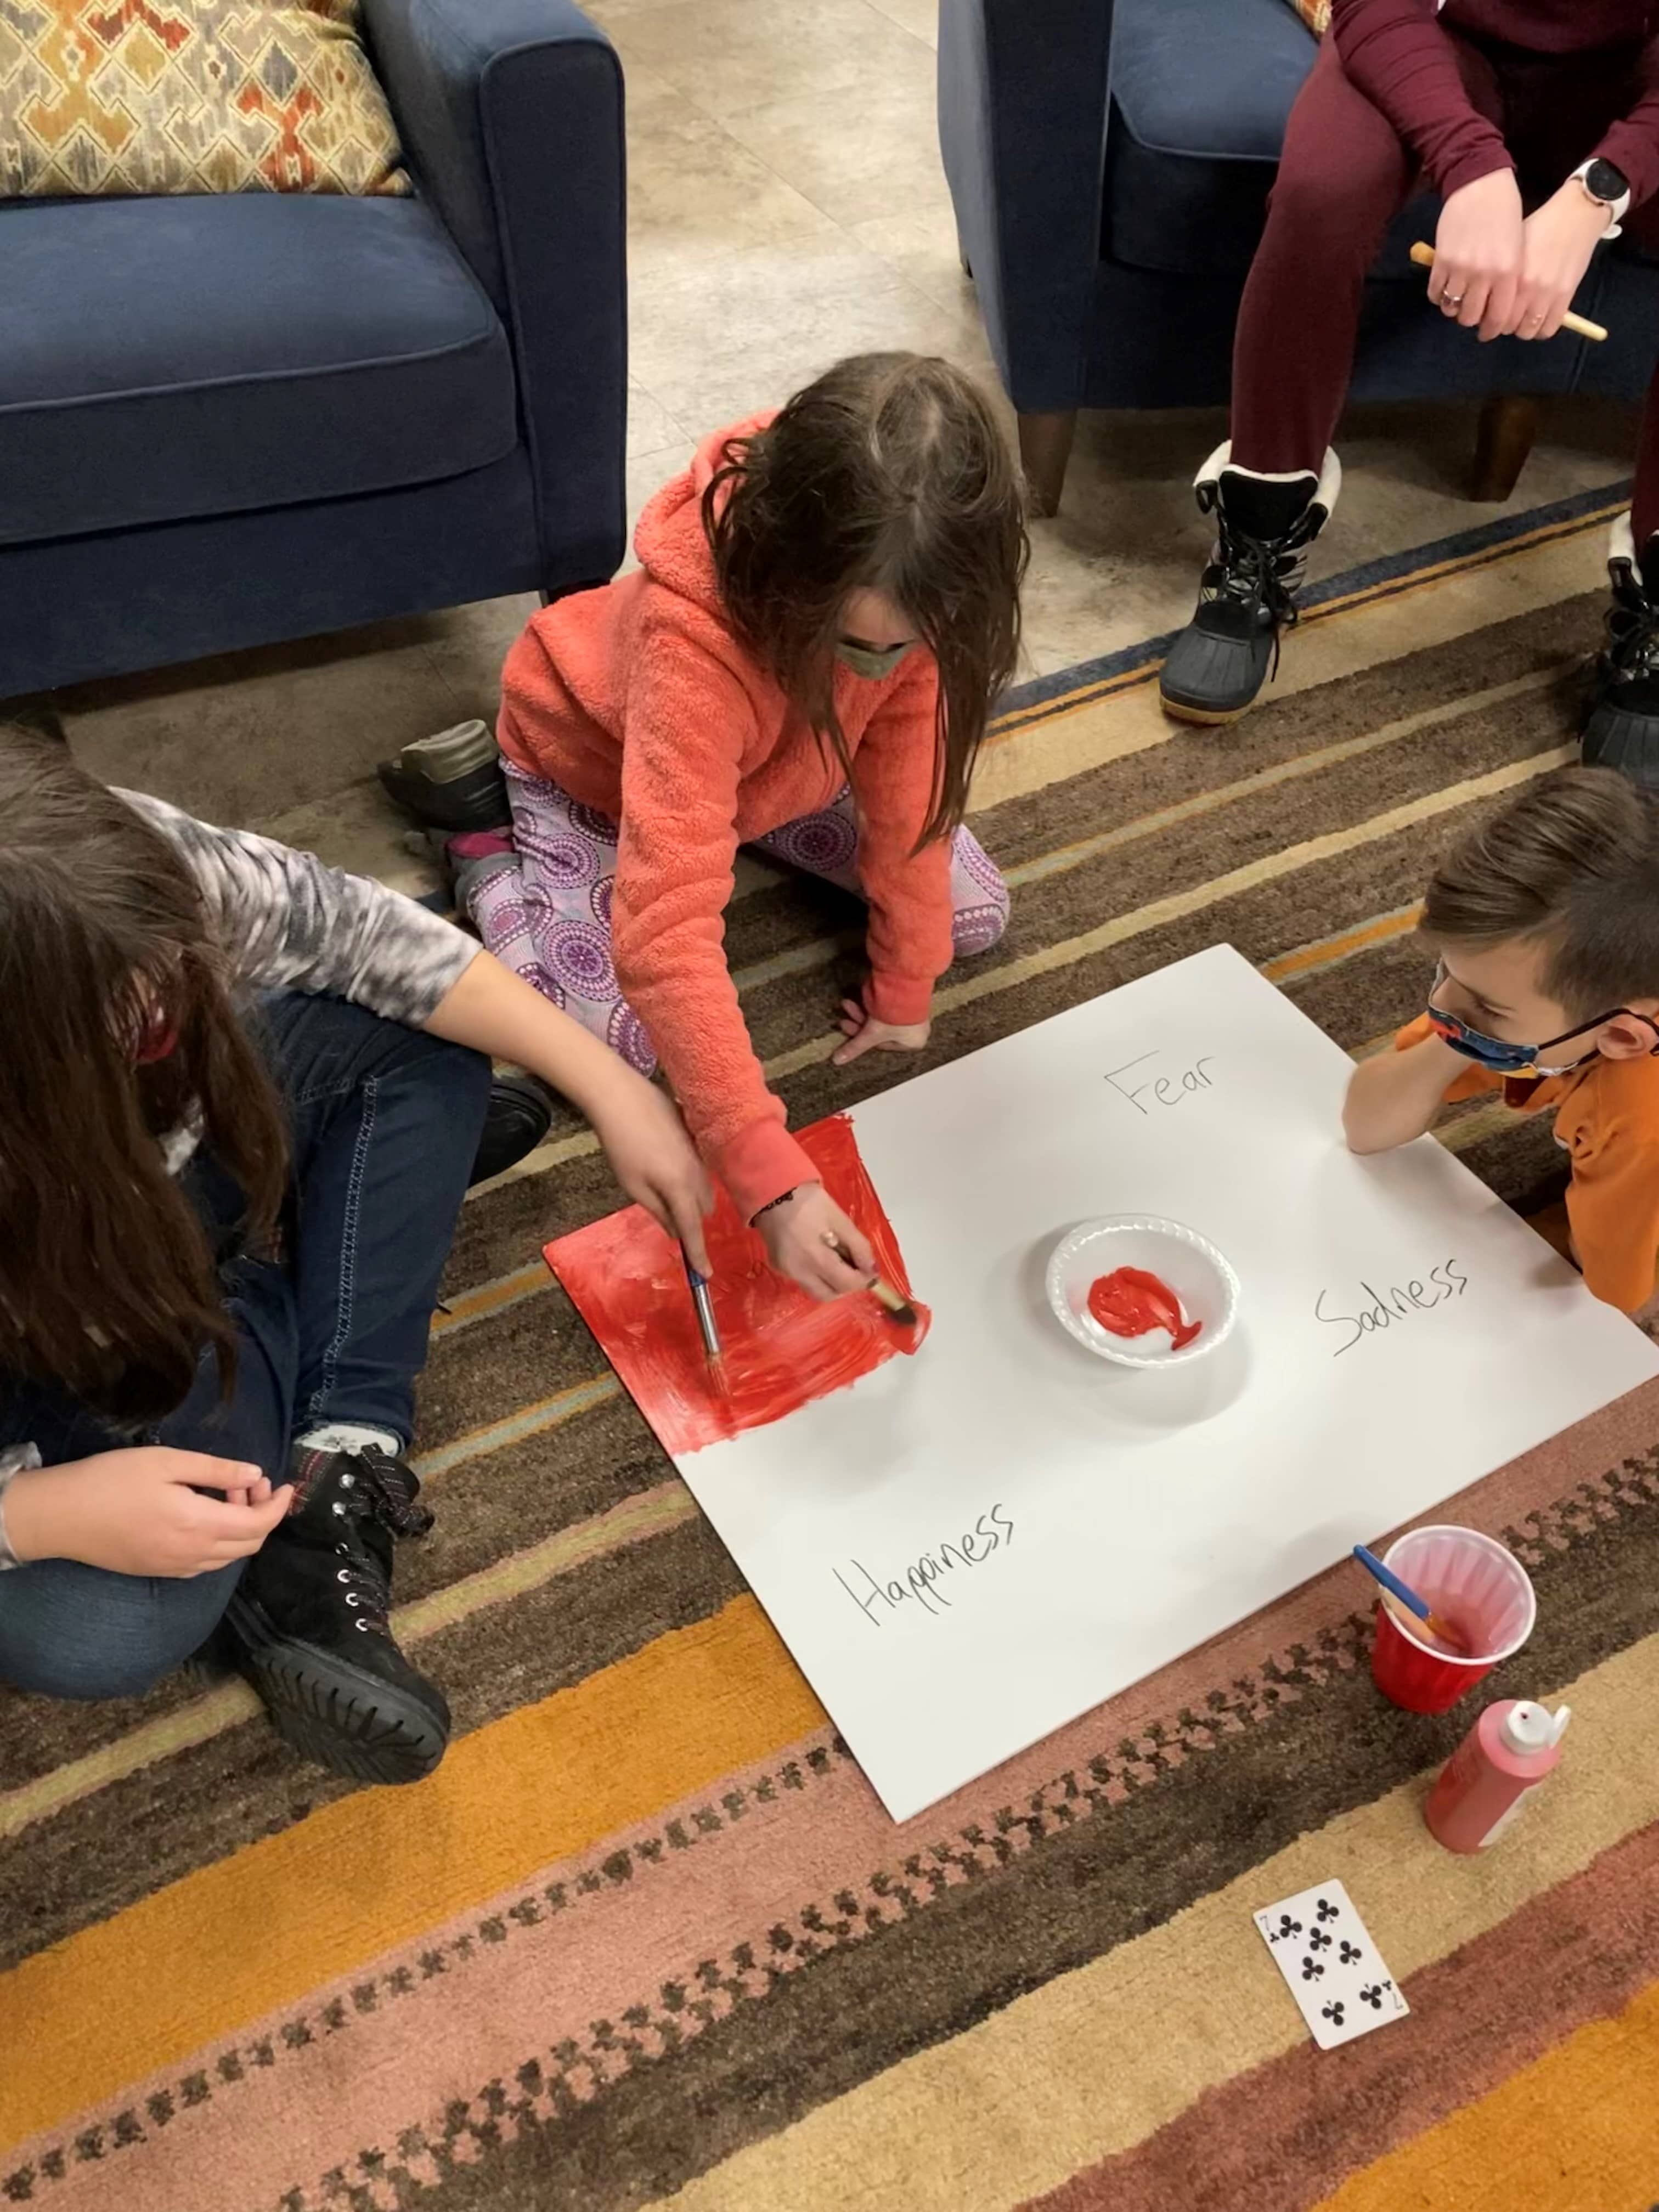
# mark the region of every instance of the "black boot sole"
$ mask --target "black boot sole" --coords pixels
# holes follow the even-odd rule
[[[1249,705],[1220,710],[1194,706],[1160,693],[1160,704],[1164,714],[1170,718],[1188,724],[1207,726],[1218,726],[1236,721],[1249,710]]]
[[[261,1698],[277,1734],[301,1755],[331,1771],[360,1781],[393,1785],[417,1782],[435,1769],[448,1746],[449,1729],[416,1696],[319,1647],[276,1634],[258,1607],[234,1595],[224,1620],[233,1637],[236,1666]]]

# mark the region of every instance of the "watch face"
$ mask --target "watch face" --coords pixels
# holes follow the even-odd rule
[[[1629,191],[1628,179],[1611,161],[1598,157],[1591,162],[1583,179],[1591,195],[1597,199],[1612,205]]]

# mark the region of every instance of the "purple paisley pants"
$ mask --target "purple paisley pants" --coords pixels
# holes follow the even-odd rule
[[[503,762],[512,804],[514,851],[495,863],[469,869],[466,897],[471,913],[489,949],[646,1075],[654,1072],[656,1057],[642,1023],[620,994],[612,960],[611,926],[618,830],[606,817],[570,799],[556,785]],[[845,789],[829,808],[790,822],[757,842],[757,850],[857,895],[856,829],[851,792]],[[1008,916],[1011,898],[999,871],[966,827],[956,830],[952,849],[953,944],[957,957],[982,952],[1001,938]]]

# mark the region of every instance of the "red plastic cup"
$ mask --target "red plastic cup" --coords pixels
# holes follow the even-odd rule
[[[1527,1642],[1535,1620],[1535,1595],[1524,1568],[1504,1546],[1478,1531],[1454,1526],[1434,1526],[1412,1531],[1395,1542],[1383,1561],[1468,1638],[1472,1656],[1460,1657],[1403,1626],[1398,1612],[1378,1599],[1372,1664],[1374,1680],[1388,1698],[1406,1710],[1423,1713],[1443,1712]]]

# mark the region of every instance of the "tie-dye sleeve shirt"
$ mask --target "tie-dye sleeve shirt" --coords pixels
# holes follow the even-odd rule
[[[248,994],[290,991],[343,997],[389,1018],[417,1027],[426,1022],[480,950],[477,941],[432,911],[372,880],[331,868],[314,857],[253,833],[212,827],[149,795],[122,792],[117,794],[168,841],[189,866],[202,891],[210,928],[233,960],[235,980]]]

